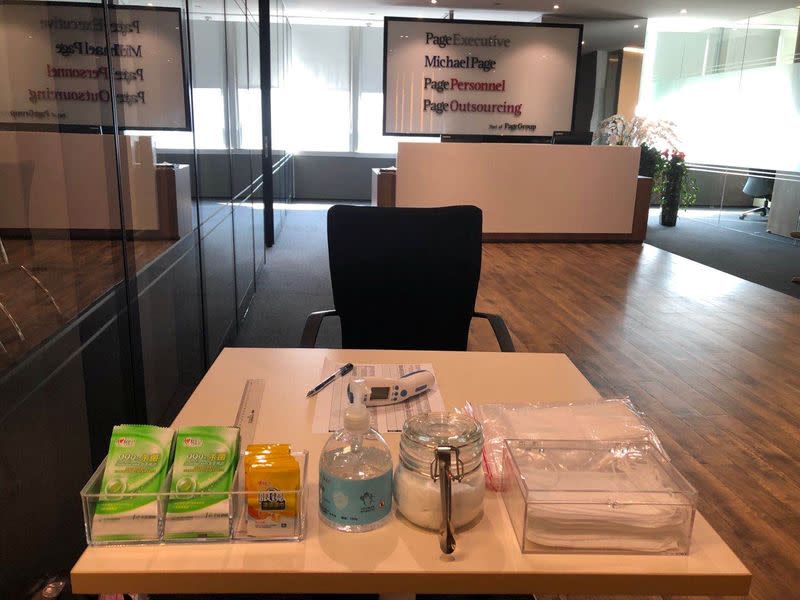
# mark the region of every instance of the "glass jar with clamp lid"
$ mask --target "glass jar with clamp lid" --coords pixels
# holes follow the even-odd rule
[[[414,525],[440,531],[440,547],[445,554],[451,554],[455,547],[454,531],[478,520],[482,514],[485,486],[482,465],[483,433],[480,424],[470,417],[459,412],[417,414],[405,421],[400,443],[400,461],[395,474],[394,497],[399,512]]]

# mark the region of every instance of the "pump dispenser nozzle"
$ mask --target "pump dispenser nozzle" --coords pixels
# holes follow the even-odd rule
[[[370,415],[365,403],[369,395],[370,391],[366,383],[363,379],[354,379],[348,386],[348,397],[351,404],[346,408],[343,423],[346,430],[354,432],[367,432],[370,428]]]

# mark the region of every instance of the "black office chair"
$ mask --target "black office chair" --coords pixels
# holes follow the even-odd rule
[[[314,347],[322,320],[326,317],[339,315],[341,322],[343,348],[444,350],[466,350],[470,323],[473,316],[489,320],[502,351],[514,351],[513,342],[504,321],[497,315],[474,311],[481,267],[482,211],[473,205],[438,208],[393,208],[334,206],[328,210],[328,237],[329,259],[335,309],[311,313],[307,319],[301,340],[301,347]]]
[[[744,220],[748,214],[760,213],[765,218],[769,210],[773,191],[774,179],[750,175],[747,179],[742,189],[743,193],[754,198],[764,198],[764,206],[744,211],[740,215],[740,220]]]

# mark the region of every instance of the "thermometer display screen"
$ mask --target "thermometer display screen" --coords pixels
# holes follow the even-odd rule
[[[388,399],[389,395],[390,389],[389,387],[373,387],[371,389],[370,400],[383,400]]]

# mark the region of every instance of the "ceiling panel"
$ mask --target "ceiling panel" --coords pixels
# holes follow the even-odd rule
[[[680,9],[687,9],[689,16],[706,18],[739,19],[754,15],[797,6],[797,0],[569,0],[439,0],[434,8],[428,0],[284,0],[288,14],[341,13],[362,17],[371,16],[381,18],[385,15],[410,16],[441,16],[448,10],[470,9],[478,10],[522,11],[537,14],[541,13],[594,18],[649,18],[678,16]],[[556,1],[560,7],[557,12],[552,9]]]

